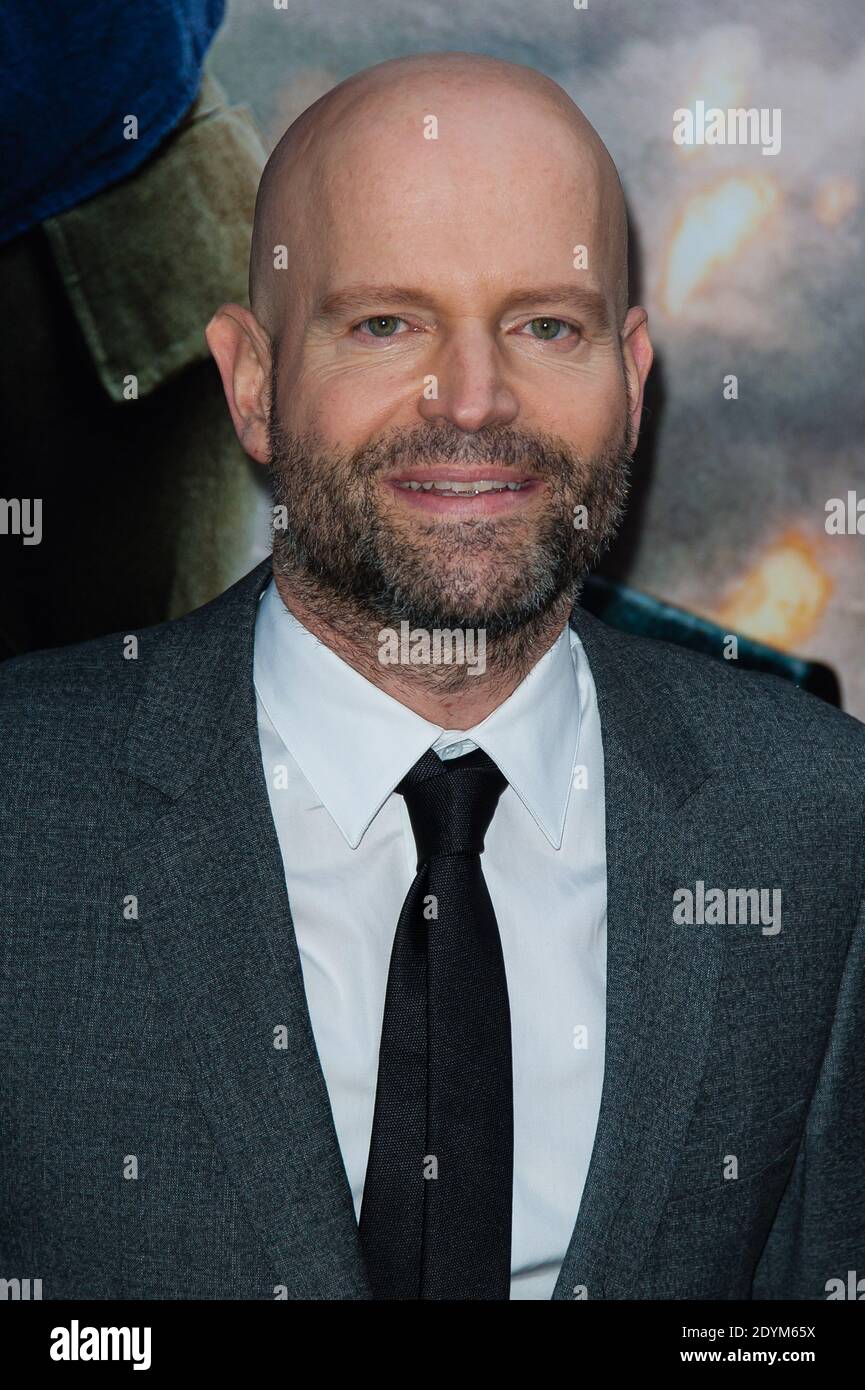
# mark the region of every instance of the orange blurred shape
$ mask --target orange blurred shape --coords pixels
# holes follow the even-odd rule
[[[681,311],[688,299],[714,268],[731,259],[755,234],[777,200],[777,189],[770,178],[761,175],[729,177],[689,198],[678,218],[671,234],[662,284],[662,301],[669,314],[675,315]]]
[[[818,562],[815,547],[801,532],[791,529],[770,547],[729,598],[711,615],[726,631],[735,632],[787,651],[792,651],[812,634],[825,608],[834,587],[833,582]]]
[[[815,198],[814,209],[818,221],[827,226],[837,226],[859,203],[859,192],[855,180],[848,176],[839,176],[825,181],[818,190]]]

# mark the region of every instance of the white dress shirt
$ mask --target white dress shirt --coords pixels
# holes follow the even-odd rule
[[[603,758],[595,688],[584,650],[575,632],[567,628],[509,698],[480,723],[465,732],[444,731],[377,688],[319,641],[285,608],[271,580],[260,601],[255,630],[254,669],[261,751],[298,945],[311,1020],[344,1164],[359,1219],[372,1127],[381,1029],[391,951],[400,911],[416,871],[415,845],[405,802],[393,789],[430,746],[443,758],[483,748],[508,781],[486,836],[482,867],[498,922],[508,984],[512,1031],[514,1098],[514,1166],[511,1299],[550,1299],[576,1218],[595,1137],[603,1078],[606,1001],[606,873]]]

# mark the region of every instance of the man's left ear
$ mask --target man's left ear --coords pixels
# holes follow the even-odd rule
[[[204,329],[208,346],[220,372],[224,391],[234,427],[242,447],[257,462],[264,464],[269,462],[269,449],[267,423],[271,347],[269,338],[250,310],[233,303],[221,305]]]
[[[634,306],[629,310],[621,331],[621,340],[628,399],[629,447],[632,452],[636,448],[641,421],[645,383],[653,360],[653,351],[648,331],[646,310],[640,306]]]

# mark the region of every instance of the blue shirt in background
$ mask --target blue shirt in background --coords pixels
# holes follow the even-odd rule
[[[197,96],[204,57],[224,14],[225,0],[79,0],[47,6],[34,0],[16,5],[6,2],[0,12],[0,243],[8,240],[46,218],[80,202],[132,173],[175,127]],[[131,115],[138,118],[138,139],[124,138],[124,120]]]

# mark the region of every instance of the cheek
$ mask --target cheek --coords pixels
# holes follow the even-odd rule
[[[555,393],[550,392],[539,404],[538,419],[540,427],[565,440],[580,453],[594,453],[611,439],[619,436],[624,429],[627,416],[627,398],[624,380],[617,371],[594,372],[588,371],[571,378]]]
[[[406,410],[405,386],[380,369],[374,373],[359,365],[348,370],[333,367],[309,368],[302,372],[286,390],[283,420],[287,428],[296,433],[314,432],[328,448],[351,449],[365,443],[392,424],[401,422],[412,410]]]

